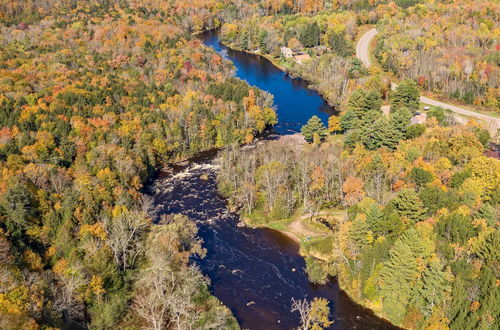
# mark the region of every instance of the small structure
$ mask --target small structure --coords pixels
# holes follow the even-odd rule
[[[429,106],[425,106],[424,109],[426,111],[430,110],[430,107]]]
[[[427,119],[427,114],[423,113],[418,113],[410,119],[410,124],[412,125],[421,124],[425,124]]]
[[[299,55],[295,55],[294,58],[295,61],[300,64],[304,64],[302,63],[308,60],[310,60],[310,56],[307,54],[297,54]]]
[[[281,54],[286,58],[292,58],[293,56],[293,52],[291,48],[285,47],[281,47]]]

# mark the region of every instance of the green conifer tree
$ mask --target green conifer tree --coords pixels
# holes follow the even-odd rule
[[[302,127],[301,131],[306,141],[310,143],[314,141],[316,134],[316,139],[319,139],[321,141],[325,139],[328,134],[328,130],[327,129],[319,117],[315,116],[313,116],[308,120],[307,124]]]
[[[405,81],[398,85],[394,94],[391,105],[391,110],[395,111],[403,107],[406,107],[412,111],[415,111],[419,109],[420,101],[420,92],[418,86],[414,80],[409,79]]]
[[[414,222],[421,221],[425,219],[427,210],[418,196],[414,191],[409,189],[406,189],[401,191],[398,195],[392,202],[400,216],[406,217]]]

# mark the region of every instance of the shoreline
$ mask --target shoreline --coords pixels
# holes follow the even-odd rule
[[[327,98],[308,80],[300,77],[294,78],[292,72],[286,68],[278,64],[274,57],[269,55],[257,54],[250,51],[239,49],[218,39],[221,44],[228,49],[263,58],[270,62],[274,67],[288,75],[293,79],[301,79],[307,83],[307,88],[314,91],[329,105],[334,108],[336,112],[338,112]],[[237,226],[244,226],[256,229],[266,229],[278,232],[282,234],[299,246],[299,256],[304,259],[309,256],[305,256],[300,252],[303,241],[297,234],[284,230],[277,229],[265,224],[256,224],[251,222],[240,214],[241,219]],[[394,324],[378,312],[371,308],[363,302],[357,299],[347,290],[345,290],[338,278],[336,281],[340,290],[348,296],[350,300],[375,316],[381,319],[395,327],[401,328]],[[309,257],[312,257],[320,261],[325,262],[325,261],[312,255]]]
[[[294,72],[287,68],[282,65],[276,60],[278,58],[268,54],[264,54],[253,52],[249,50],[245,50],[237,47],[229,43],[224,42],[219,39],[221,44],[229,49],[251,55],[260,57],[265,59],[269,61],[274,67],[288,75],[292,79],[299,79],[307,83],[307,88],[315,92],[332,108],[335,113],[340,114],[340,110],[338,109],[338,105],[335,105],[326,95],[321,89],[317,88],[315,83],[305,78],[298,75],[298,73]],[[213,30],[206,30],[209,31],[215,31]]]
[[[269,226],[265,224],[252,224],[248,218],[243,217],[242,218],[240,214],[241,220],[237,225],[240,227],[247,227],[253,229],[265,229],[274,231],[286,236],[293,241],[298,245],[298,255],[305,259],[307,257],[314,258],[322,262],[327,262],[327,260],[321,259],[314,255],[304,255],[302,252],[302,245],[303,241],[297,235],[292,232],[284,230],[280,230]],[[379,313],[354,297],[349,290],[345,289],[337,275],[335,276],[328,276],[328,281],[334,281],[338,284],[339,290],[346,294],[350,300],[362,308],[365,309],[377,317],[383,320],[400,329],[404,329],[401,327],[393,323],[384,316]]]

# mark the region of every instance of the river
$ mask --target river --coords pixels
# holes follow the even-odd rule
[[[276,67],[268,60],[260,56],[254,55],[239,51],[233,50],[221,44],[216,31],[209,31],[202,34],[200,37],[205,44],[213,48],[225,58],[230,60],[236,66],[236,76],[246,81],[251,85],[256,86],[272,94],[277,108],[278,124],[273,127],[275,131],[281,134],[291,134],[299,132],[301,127],[306,123],[308,119],[314,115],[318,116],[326,126],[328,121],[328,117],[334,113],[334,109],[315,91],[307,88],[308,83],[302,79],[293,79],[287,74]]]
[[[303,258],[298,253],[299,246],[292,240],[279,232],[267,229],[238,228],[239,215],[228,210],[226,200],[217,192],[216,169],[212,162],[214,155],[209,153],[192,160],[183,166],[172,166],[173,174],[161,175],[149,188],[162,213],[180,213],[188,216],[197,223],[207,254],[205,258],[194,260],[211,282],[211,292],[230,308],[242,327],[248,329],[291,329],[299,326],[299,315],[290,312],[291,299],[322,297],[329,299],[334,321],[332,329],[396,329],[391,324],[375,316],[371,311],[356,304],[338,287],[338,283],[333,279],[324,285],[314,285],[308,281]],[[331,110],[316,92],[307,89],[304,81],[291,79],[265,59],[257,56],[227,49],[219,43],[215,33],[209,32],[201,36],[202,40],[235,64],[237,76],[260,88],[272,93],[275,97],[279,119],[276,131],[282,134],[296,132],[313,114],[325,120]]]

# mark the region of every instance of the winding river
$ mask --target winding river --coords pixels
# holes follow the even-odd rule
[[[326,285],[313,285],[308,281],[303,258],[298,253],[299,246],[286,236],[274,230],[242,228],[238,227],[239,216],[228,210],[226,201],[217,191],[215,167],[212,163],[215,153],[208,153],[182,165],[172,165],[171,174],[161,176],[151,185],[150,190],[163,213],[183,213],[196,222],[199,228],[199,236],[203,239],[207,254],[204,259],[195,260],[205,275],[211,279],[211,292],[231,309],[243,329],[291,329],[299,326],[299,315],[290,312],[292,297],[297,299],[323,297],[331,302],[332,315],[335,321],[332,329],[396,329],[391,325],[377,317],[370,311],[354,303],[345,293],[340,290],[336,281],[332,279]],[[260,88],[272,93],[275,97],[279,119],[276,131],[282,134],[296,132],[313,115],[317,115],[325,121],[331,109],[317,93],[306,88],[305,81],[291,79],[265,59],[257,56],[230,50],[220,44],[214,32],[208,32],[200,36],[205,44],[212,47],[235,64],[237,76]]]

